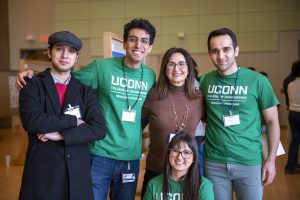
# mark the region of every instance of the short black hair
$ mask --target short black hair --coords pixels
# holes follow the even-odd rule
[[[260,71],[260,75],[261,74],[267,77],[268,77],[268,74],[266,72],[262,71]]]
[[[208,48],[208,52],[210,52],[211,49],[210,44],[211,39],[214,37],[225,35],[229,35],[232,41],[232,44],[235,50],[238,45],[237,42],[237,38],[235,33],[231,30],[228,28],[221,28],[219,29],[218,29],[211,31],[208,37],[207,44]]]
[[[296,60],[298,61],[293,62],[292,67],[292,73],[295,77],[299,77],[300,75],[300,60]]]
[[[249,66],[250,67],[246,67],[251,70],[256,71],[255,67]]]
[[[130,30],[135,28],[144,29],[150,36],[150,45],[152,45],[154,41],[156,35],[156,31],[155,27],[151,24],[149,20],[140,18],[136,19],[131,20],[129,23],[128,23],[124,25],[123,41],[125,42],[127,41]]]

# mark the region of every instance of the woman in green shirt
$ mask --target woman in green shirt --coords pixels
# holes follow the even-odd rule
[[[197,199],[214,200],[213,187],[211,182],[207,179],[203,177],[199,176],[199,160],[196,139],[189,134],[185,132],[180,132],[174,136],[169,144],[168,149],[166,155],[163,172],[164,173],[150,180],[147,187],[143,200],[170,200],[168,199],[177,200],[199,200]]]

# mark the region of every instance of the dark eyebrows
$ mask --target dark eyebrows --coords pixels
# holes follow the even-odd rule
[[[221,49],[224,49],[229,50],[230,49],[234,49],[230,46],[226,46]]]
[[[213,48],[209,51],[212,52],[216,52],[225,51],[233,49],[234,48],[230,46],[226,46],[219,49],[220,48]]]

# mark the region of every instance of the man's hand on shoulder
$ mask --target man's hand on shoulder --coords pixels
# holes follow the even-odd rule
[[[24,79],[25,77],[32,78],[34,75],[34,71],[30,70],[26,70],[28,71],[20,72],[18,75],[16,79],[15,87],[19,90],[20,90],[26,85],[26,81]]]

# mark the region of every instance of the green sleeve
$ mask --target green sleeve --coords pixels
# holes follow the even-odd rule
[[[277,106],[279,103],[279,102],[275,94],[271,84],[267,78],[263,76],[261,76],[261,79],[259,83],[260,87],[259,85],[259,104],[262,110],[264,110],[273,106]]]
[[[146,191],[143,197],[143,200],[154,200],[154,198],[152,190],[150,185],[148,184]]]
[[[203,200],[214,200],[214,197],[213,186],[212,182],[207,179],[204,177],[201,178],[200,195],[200,199]]]
[[[98,88],[99,75],[98,71],[99,69],[98,65],[97,60],[95,60],[83,68],[77,71],[73,72],[74,76],[82,83],[91,87],[95,90]]]

